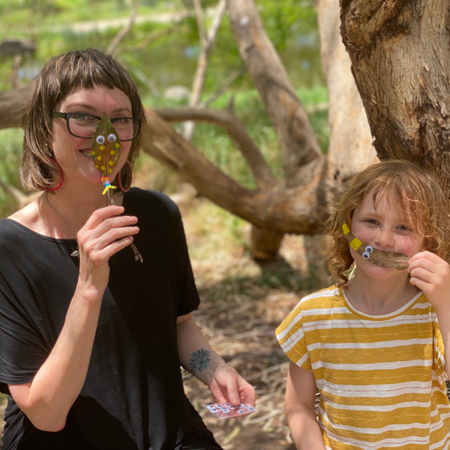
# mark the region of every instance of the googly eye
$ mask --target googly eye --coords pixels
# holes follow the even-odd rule
[[[108,141],[111,142],[115,142],[117,138],[116,137],[114,134],[110,134],[109,136],[108,134]]]
[[[229,409],[225,408],[223,408],[222,411],[224,413],[229,413]]]
[[[239,414],[243,414],[247,412],[246,411],[245,409],[239,409],[238,412]]]
[[[213,404],[209,404],[208,403],[207,408],[211,410],[216,408],[214,406]]]
[[[213,408],[209,410],[213,413],[215,413],[219,412],[219,410],[215,408]]]
[[[234,406],[230,406],[231,411],[232,410],[235,410],[239,407]]]
[[[370,258],[370,253],[366,252],[365,251],[362,255],[363,258],[367,260],[368,259]]]
[[[105,142],[105,137],[101,135],[99,135],[98,137],[97,135],[96,142],[99,144],[104,144]]]
[[[373,251],[373,248],[370,246],[366,246],[365,250],[365,252],[370,253],[374,252]]]
[[[223,405],[221,404],[216,404],[216,406],[215,404],[216,408],[223,409]]]
[[[232,404],[230,403],[226,403],[224,406],[228,408],[232,406]]]

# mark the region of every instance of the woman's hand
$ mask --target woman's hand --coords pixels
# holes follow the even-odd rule
[[[109,261],[110,257],[133,242],[133,236],[139,232],[139,228],[135,225],[138,219],[134,216],[120,216],[124,211],[124,207],[111,205],[97,210],[92,214],[86,223],[80,230],[77,235],[80,255],[80,266],[79,285],[84,291],[89,290],[94,299],[101,299],[109,279]]]
[[[250,404],[254,407],[256,398],[255,393],[255,389],[237,373],[235,369],[224,363],[217,366],[208,385],[208,386],[218,403],[225,403],[229,402],[236,406],[240,404]]]
[[[408,270],[411,277],[410,280],[411,284],[423,291],[432,306],[437,310],[446,309],[450,309],[450,268],[447,262],[435,254],[428,251],[424,251],[417,254],[411,258]]]

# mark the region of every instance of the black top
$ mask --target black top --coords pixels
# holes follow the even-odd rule
[[[163,194],[133,189],[124,196],[125,214],[137,216],[140,231],[134,240],[145,262],[135,262],[131,248],[125,248],[110,259],[110,281],[104,295],[88,373],[82,391],[69,412],[65,428],[61,432],[51,433],[37,430],[10,397],[5,415],[4,450],[18,449],[139,450],[180,449],[182,442],[215,442],[184,395],[177,346],[176,318],[198,308],[199,299],[191,269],[181,217],[175,204]],[[0,386],[5,393],[8,384],[21,384],[30,382],[51,351],[63,326],[66,313],[77,283],[79,259],[70,256],[76,245],[76,241],[56,239],[40,235],[12,220],[0,220]]]

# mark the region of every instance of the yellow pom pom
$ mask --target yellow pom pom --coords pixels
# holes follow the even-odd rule
[[[91,155],[94,156],[95,156],[96,152],[95,154],[95,151],[92,151]]]
[[[108,169],[108,172],[111,173],[112,173],[112,169]]]
[[[105,147],[102,145],[98,148],[101,150],[104,150]]]
[[[112,155],[114,155],[116,152],[112,150],[110,153]]]
[[[118,144],[117,142],[115,145],[116,148],[119,148],[120,146],[119,142]]]
[[[98,156],[97,159],[99,162],[101,160],[101,156]]]
[[[101,166],[101,170],[105,170],[105,166]]]

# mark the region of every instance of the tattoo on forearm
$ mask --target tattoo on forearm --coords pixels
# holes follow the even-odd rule
[[[206,369],[211,360],[210,359],[209,357],[211,353],[210,351],[203,349],[201,349],[194,352],[191,357],[189,364],[192,373],[196,372],[197,371],[201,372]]]

